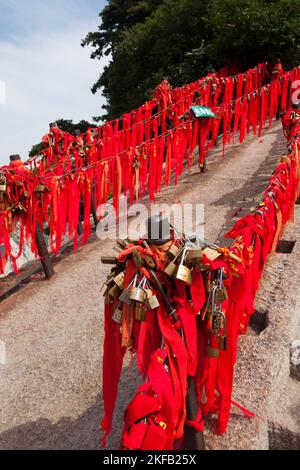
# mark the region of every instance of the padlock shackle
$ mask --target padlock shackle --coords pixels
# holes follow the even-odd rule
[[[192,249],[189,247],[185,246],[185,248],[183,248],[183,250],[179,253],[182,253],[182,256],[180,261],[180,265],[182,265],[184,261],[187,251],[189,251]]]

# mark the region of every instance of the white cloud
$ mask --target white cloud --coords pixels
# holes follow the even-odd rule
[[[6,83],[6,105],[0,104],[0,164],[6,163],[8,155],[19,152],[25,160],[32,145],[39,142],[42,136],[48,129],[48,123],[60,117],[76,121],[82,119],[91,120],[92,116],[100,115],[103,99],[99,93],[95,96],[91,93],[90,88],[97,78],[106,62],[91,61],[90,56],[90,50],[81,47],[80,42],[87,32],[96,29],[98,22],[97,13],[101,8],[101,3],[99,7],[91,16],[91,20],[85,17],[81,20],[78,9],[74,11],[72,17],[62,23],[59,30],[52,28],[53,10],[46,23],[51,25],[51,31],[47,28],[33,29],[30,33],[26,32],[21,39],[16,35],[14,40],[0,40],[0,79]],[[45,17],[46,12],[43,6],[35,20]],[[59,19],[63,11],[59,10],[54,12]],[[67,0],[66,4],[71,8],[73,1]],[[24,20],[28,11],[24,10]],[[10,4],[15,7],[16,2]]]

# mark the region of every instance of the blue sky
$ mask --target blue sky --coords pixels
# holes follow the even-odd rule
[[[5,104],[0,104],[0,164],[6,164],[9,154],[20,153],[25,160],[32,145],[39,142],[41,137],[48,129],[49,122],[61,117],[76,121],[82,119],[91,120],[92,116],[99,115],[104,101],[100,93],[93,95],[90,89],[108,60],[94,61],[90,59],[90,49],[80,47],[81,40],[87,32],[96,30],[100,21],[99,14],[106,2],[101,0],[0,0],[0,100],[4,81],[5,85]]]

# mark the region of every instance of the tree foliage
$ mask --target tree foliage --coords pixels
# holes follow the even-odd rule
[[[180,85],[198,78],[209,70],[211,66],[217,69],[225,65],[233,64],[245,69],[261,61],[267,60],[274,61],[277,57],[281,57],[283,64],[289,67],[295,65],[299,61],[300,27],[300,0],[294,0],[186,0],[163,0],[159,1],[109,0],[108,4],[100,14],[102,21],[98,32],[88,34],[83,41],[84,46],[90,45],[93,49],[91,58],[100,58],[105,54],[111,54],[111,61],[93,87],[93,93],[102,88],[107,101],[105,108],[109,119],[138,106],[150,97],[155,87],[164,77],[168,77],[172,85]]]

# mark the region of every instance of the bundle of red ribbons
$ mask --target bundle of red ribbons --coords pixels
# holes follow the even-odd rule
[[[106,123],[95,129],[90,129],[83,135],[75,137],[55,127],[43,139],[44,150],[24,167],[0,167],[0,272],[4,271],[6,261],[10,257],[17,273],[17,259],[21,254],[24,241],[31,244],[32,251],[37,255],[35,236],[37,222],[50,227],[50,243],[53,254],[57,253],[66,234],[73,240],[75,249],[79,243],[77,227],[81,216],[79,208],[81,203],[84,208],[83,222],[84,228],[82,243],[86,243],[91,231],[90,209],[92,200],[96,207],[103,207],[111,194],[117,215],[121,193],[129,197],[131,203],[148,193],[152,201],[164,186],[171,184],[171,174],[175,172],[175,184],[186,165],[193,165],[195,153],[199,149],[199,162],[201,166],[210,149],[215,145],[218,135],[222,132],[223,146],[233,141],[239,132],[239,141],[243,142],[246,134],[252,131],[259,136],[264,128],[270,125],[278,110],[285,110],[290,101],[292,82],[300,77],[300,68],[296,68],[269,82],[271,75],[268,71],[268,66],[264,63],[246,72],[231,77],[219,78],[215,73],[183,87],[174,89],[165,81],[156,88],[153,100],[119,119]],[[196,119],[189,110],[192,104],[199,104],[211,107],[218,118]],[[13,253],[10,244],[10,234],[16,231],[17,226],[20,234],[20,244],[18,253]]]
[[[213,245],[195,249],[187,236],[171,233],[171,239],[162,246],[157,246],[142,240],[136,244],[128,241],[118,241],[121,252],[106,283],[105,302],[105,336],[103,366],[103,393],[105,416],[102,422],[102,429],[105,434],[103,444],[112,428],[112,418],[123,361],[126,351],[136,355],[139,372],[147,379],[126,409],[121,445],[122,449],[167,450],[181,447],[184,439],[184,426],[191,426],[198,431],[204,430],[206,416],[217,414],[217,433],[222,434],[226,431],[231,410],[234,366],[236,361],[238,335],[246,333],[250,318],[254,311],[254,301],[260,278],[268,255],[275,252],[286,223],[293,220],[294,204],[297,197],[300,179],[300,113],[294,130],[294,114],[290,113],[288,138],[292,137],[288,144],[288,153],[282,157],[272,176],[262,199],[253,212],[239,220],[225,236],[235,240],[230,249]],[[199,408],[198,416],[195,420],[187,419],[186,402],[189,380],[194,380]],[[167,302],[162,294],[162,291],[166,294]]]

